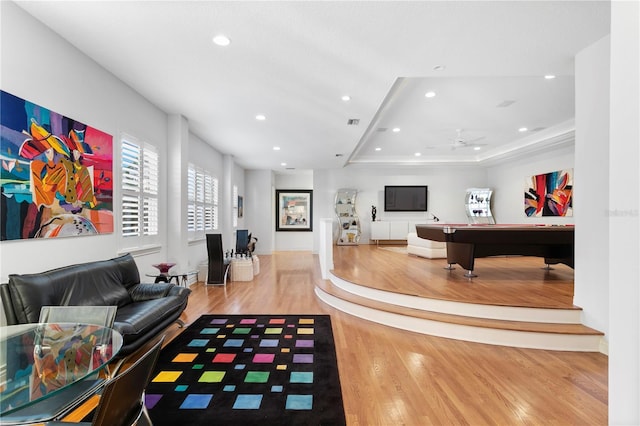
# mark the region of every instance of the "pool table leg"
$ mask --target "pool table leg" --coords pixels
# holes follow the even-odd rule
[[[474,266],[475,245],[470,243],[465,243],[447,242],[447,261],[450,266],[456,263],[464,269],[468,271],[464,276],[471,278],[477,276],[473,274]]]

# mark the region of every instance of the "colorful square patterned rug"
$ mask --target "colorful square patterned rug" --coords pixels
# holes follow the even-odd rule
[[[280,316],[248,315],[204,315],[197,320],[161,351],[156,368],[146,392],[146,405],[154,425],[346,425],[330,317],[326,315]]]

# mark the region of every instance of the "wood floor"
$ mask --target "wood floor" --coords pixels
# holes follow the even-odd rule
[[[574,274],[572,269],[565,265],[553,265],[553,270],[542,269],[546,266],[541,258],[514,256],[506,257],[493,257],[476,259],[474,272],[478,276],[472,279],[464,277],[465,270],[456,265],[454,270],[450,271],[443,269],[447,264],[446,259],[427,259],[390,250],[403,248],[390,246],[361,245],[356,247],[350,246],[334,246],[334,274],[345,280],[379,289],[400,293],[453,301],[496,305],[543,308],[573,308],[573,298]]]
[[[187,309],[181,318],[188,324],[204,313],[251,314],[331,314],[346,415],[348,425],[512,425],[516,424],[607,425],[608,387],[607,380],[608,358],[600,353],[565,352],[511,348],[458,341],[404,331],[356,318],[328,306],[316,297],[313,287],[323,284],[317,257],[308,252],[278,252],[270,256],[260,256],[261,272],[250,282],[233,282],[224,287],[205,286],[201,283],[194,284]],[[533,271],[540,278],[526,279],[515,272],[477,264],[478,277],[471,282],[435,267],[430,273],[447,277],[434,291],[447,298],[455,294],[466,297],[478,290],[476,297],[488,297],[486,286],[495,286],[498,282],[507,287],[513,287],[513,281],[523,280],[534,295],[524,295],[516,288],[504,293],[496,303],[512,303],[507,300],[513,297],[524,303],[571,304],[573,271],[559,267],[553,272]],[[336,271],[341,268],[343,258],[354,275],[374,274],[375,281],[385,286],[398,286],[407,268],[403,266],[381,273],[365,263],[357,263],[372,256],[373,246],[347,247],[352,251],[340,254],[340,246],[335,257]],[[426,291],[415,276],[410,276],[409,293]],[[402,260],[393,258],[394,253],[379,249],[381,257],[394,264]],[[181,330],[174,326],[166,331],[168,340],[176,336]],[[461,277],[463,272],[458,268],[457,274]]]

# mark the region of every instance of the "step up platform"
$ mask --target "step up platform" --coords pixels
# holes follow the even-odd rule
[[[424,334],[479,343],[526,348],[565,351],[602,352],[603,333],[581,324],[581,309],[577,307],[567,308],[546,308],[492,305],[438,299],[397,293],[350,282],[330,273],[328,278],[316,286],[316,295],[327,304],[346,313],[371,321],[385,325]]]

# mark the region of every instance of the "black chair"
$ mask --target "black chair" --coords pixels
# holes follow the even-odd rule
[[[221,284],[226,285],[229,263],[228,259],[225,259],[222,243],[222,234],[207,234],[206,237],[208,257],[208,270],[206,284]]]
[[[144,392],[150,380],[164,340],[164,335],[151,349],[144,354],[130,367],[118,375],[106,385],[91,424],[108,426],[137,424],[142,417],[148,424],[152,424],[144,407]]]
[[[244,229],[237,229],[236,232],[236,253],[245,254],[249,253],[248,244],[249,246],[250,236],[248,230]]]
[[[139,357],[132,365],[109,381],[105,386],[94,414],[91,423],[83,422],[78,423],[64,422],[50,422],[46,425],[60,425],[125,426],[147,424],[152,424],[144,405],[144,392],[150,380],[164,340],[164,335],[153,347]]]

